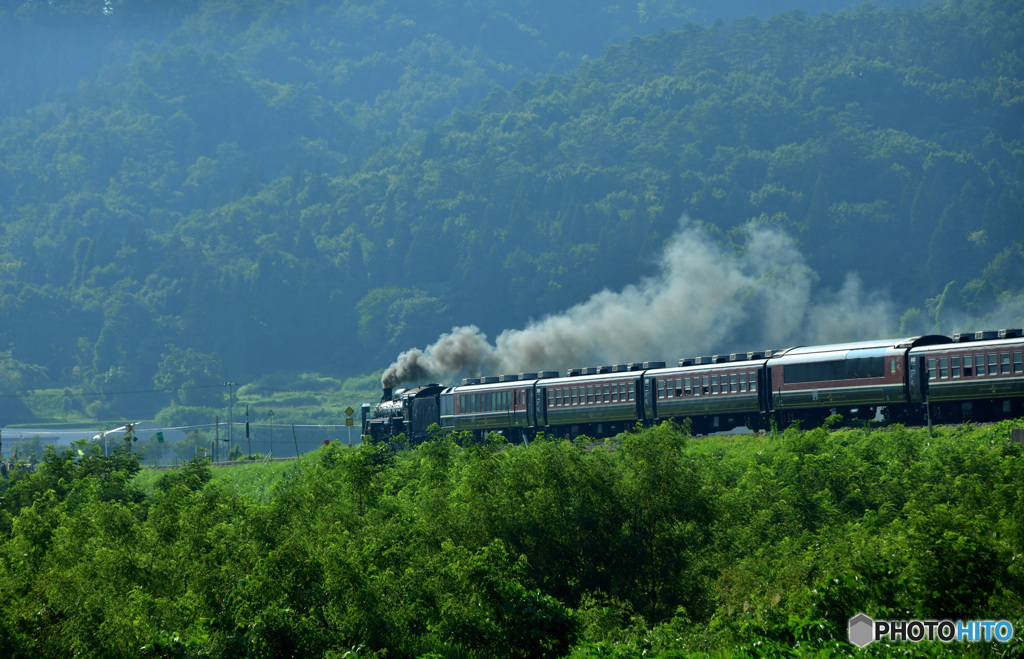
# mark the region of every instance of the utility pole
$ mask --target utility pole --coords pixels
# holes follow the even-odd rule
[[[215,436],[213,450],[213,459],[214,463],[219,462],[219,456],[218,452],[219,448],[219,415],[215,415]]]
[[[252,460],[251,459],[251,446],[249,426],[249,406],[250,405],[246,404],[246,435],[248,454],[248,459]]]
[[[268,457],[272,457],[273,453],[272,443],[273,439],[273,419],[274,415],[273,410],[269,410],[267,415],[270,423],[270,448]]]
[[[222,381],[222,386],[227,386],[229,390],[229,435],[227,441],[230,447],[233,443],[233,402],[232,387],[237,385],[239,383],[228,380]]]

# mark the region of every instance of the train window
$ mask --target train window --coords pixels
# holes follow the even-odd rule
[[[587,386],[586,391],[587,389],[587,397],[586,402],[591,405],[594,401],[593,386]]]
[[[635,384],[631,381],[628,385],[628,401],[635,401]]]
[[[710,391],[709,384],[710,380],[709,376],[702,376],[702,390],[703,394],[708,394]]]
[[[735,374],[730,374],[730,393],[736,393],[738,390],[737,381],[738,383],[738,376]]]
[[[576,387],[572,387],[570,392],[571,398],[571,405],[576,406],[577,404],[577,395],[578,391]]]
[[[964,377],[970,377],[974,375],[973,370],[973,355],[965,355],[963,359]]]
[[[684,387],[683,391],[685,396],[691,396],[691,378],[687,377],[688,378],[684,378]]]
[[[605,384],[607,385],[603,385],[603,402],[609,402],[610,398],[610,385]]]
[[[927,360],[928,375],[929,379],[935,379],[936,375],[936,359],[932,358]]]
[[[1010,374],[1010,353],[1000,353],[1000,374]]]
[[[739,375],[739,392],[747,392],[747,373],[743,373]]]
[[[556,407],[561,405],[562,398],[561,393],[561,389],[556,389],[555,392],[555,405]]]
[[[665,397],[665,388],[663,380],[657,380],[657,397],[660,399]]]
[[[1024,362],[1022,362],[1022,357],[1024,357],[1024,353],[1020,352],[1014,352],[1014,373],[1020,373],[1024,372]]]
[[[988,374],[993,375],[997,374],[997,355],[994,353],[990,353],[988,356]]]
[[[618,402],[618,396],[619,384],[611,384],[611,402]]]
[[[548,393],[548,403],[549,407],[554,407],[555,403],[555,390],[549,388]]]
[[[719,393],[719,378],[716,374],[716,376],[711,376],[711,394],[715,394]]]
[[[466,410],[466,397],[464,394],[459,396],[459,412],[463,414]]]
[[[940,379],[944,379],[948,378],[948,358],[944,357],[939,358],[939,375]]]
[[[960,357],[951,357],[951,377],[956,378],[960,378],[960,372],[961,364]]]
[[[754,393],[757,389],[755,373],[749,373],[749,391]]]

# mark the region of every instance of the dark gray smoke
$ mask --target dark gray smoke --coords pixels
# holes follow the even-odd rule
[[[492,345],[476,326],[457,327],[426,348],[406,351],[384,372],[383,385],[444,380],[459,375],[500,374],[659,359],[672,363],[680,357],[722,352],[883,337],[894,332],[895,320],[891,303],[880,294],[865,295],[856,275],[849,275],[841,291],[812,295],[817,275],[809,268],[792,239],[775,229],[749,225],[745,246],[740,253],[727,252],[713,242],[705,232],[686,223],[672,239],[661,260],[661,274],[616,292],[605,290],[562,313],[534,322],[525,328],[504,330]]]

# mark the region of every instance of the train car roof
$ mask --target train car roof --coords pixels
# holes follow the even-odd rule
[[[433,383],[411,388],[401,389],[395,389],[393,396],[410,397],[418,397],[426,395],[428,396],[438,392],[440,390],[444,388],[441,384]]]
[[[938,349],[958,349],[962,350],[976,348],[986,349],[1010,344],[1016,346],[1024,342],[1021,329],[1010,329],[1012,330],[988,331],[957,335],[949,344],[916,346],[925,349],[933,348]],[[1002,338],[998,335],[1002,333]]]
[[[509,390],[532,386],[539,379],[533,378],[534,379],[516,380],[509,380],[509,381],[469,383],[457,385],[449,388],[448,391],[453,392],[488,390]]]
[[[876,340],[812,346],[798,346],[773,354],[772,358],[808,355],[819,353],[845,352],[859,350],[904,349],[927,345],[933,345],[949,343],[953,341],[948,337],[939,335],[922,335],[922,336]]]

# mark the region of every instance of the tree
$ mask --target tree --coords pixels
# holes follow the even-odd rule
[[[184,406],[207,406],[217,408],[223,407],[224,397],[221,385],[223,370],[222,364],[215,354],[202,353],[192,348],[183,349],[170,345],[167,353],[162,354],[157,373],[154,377],[154,384],[159,389],[174,389],[174,398],[177,403]]]

